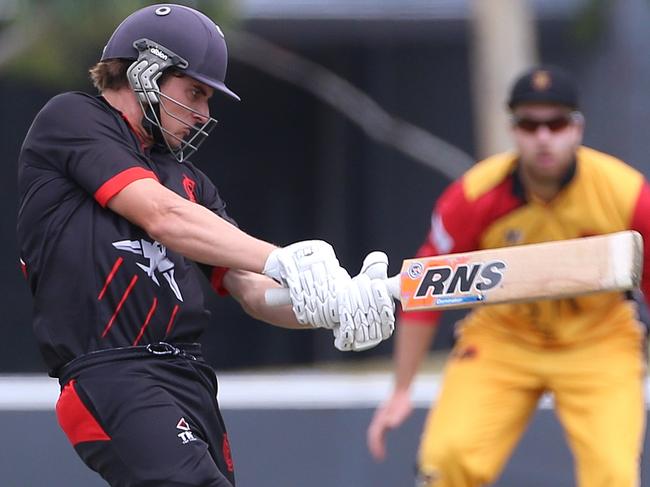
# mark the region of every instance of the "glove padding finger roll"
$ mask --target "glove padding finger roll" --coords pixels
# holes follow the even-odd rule
[[[336,300],[337,289],[342,287],[350,278],[346,271],[341,267],[332,247],[326,242],[318,240],[309,240],[295,243],[272,251],[266,261],[263,273],[289,289],[292,308],[299,323],[308,324],[314,327],[336,328],[339,324]]]
[[[385,280],[388,276],[388,257],[384,252],[374,251],[368,254],[364,259],[360,272],[360,274],[365,274],[372,279],[380,279]]]
[[[342,289],[338,295],[340,327],[334,330],[335,347],[342,351],[363,351],[375,346],[392,335],[395,321],[394,315],[395,305],[386,284],[387,272],[387,256],[380,252],[372,252],[364,261],[361,273],[350,281],[346,288]],[[372,274],[377,279],[371,279],[368,274]]]

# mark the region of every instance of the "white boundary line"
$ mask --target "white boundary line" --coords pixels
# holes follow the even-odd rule
[[[310,371],[285,373],[218,373],[219,387],[219,401],[222,409],[328,409],[351,408],[373,408],[390,393],[393,378],[389,373],[381,374],[326,373]],[[57,380],[39,374],[35,375],[0,375],[0,410],[53,410],[59,393],[59,386]],[[418,406],[428,406],[437,393],[440,377],[436,374],[422,374],[414,384],[414,398]]]
[[[392,375],[388,373],[329,373],[306,371],[287,373],[219,373],[219,401],[222,409],[333,409],[374,408],[388,396],[392,386]],[[59,392],[58,381],[39,374],[35,375],[0,375],[0,411],[53,411]],[[418,375],[413,387],[414,407],[427,408],[438,394],[441,375],[428,373]],[[540,409],[551,409],[553,405],[551,396],[545,396],[539,404]],[[646,379],[646,405],[650,411],[650,379]]]

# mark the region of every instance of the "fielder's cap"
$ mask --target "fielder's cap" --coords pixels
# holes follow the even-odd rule
[[[512,110],[517,104],[529,102],[555,103],[569,107],[573,109],[578,109],[578,95],[577,86],[573,78],[566,71],[554,66],[538,66],[526,72],[516,80],[511,90],[508,105]]]

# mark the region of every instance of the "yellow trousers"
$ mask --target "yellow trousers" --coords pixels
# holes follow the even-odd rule
[[[637,487],[639,483],[639,464],[645,428],[644,378],[645,374],[645,339],[635,324],[629,331],[600,341],[563,348],[544,348],[498,338],[478,328],[465,331],[454,349],[447,365],[439,398],[429,414],[421,440],[418,462],[422,487],[470,487],[486,485],[496,480],[535,411],[539,399],[546,390],[554,395],[556,413],[565,431],[567,440],[576,460],[576,476],[579,487]]]

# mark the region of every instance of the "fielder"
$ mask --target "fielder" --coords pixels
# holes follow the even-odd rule
[[[203,361],[198,340],[209,320],[200,284],[200,274],[205,274],[219,294],[230,294],[254,317],[282,327],[321,327],[333,330],[337,349],[361,350],[391,336],[394,323],[394,304],[382,280],[371,280],[366,272],[352,279],[339,264],[331,246],[321,241],[298,242],[281,249],[245,234],[228,215],[215,186],[187,159],[216,125],[207,105],[213,94],[239,99],[225,84],[227,49],[222,31],[206,15],[188,7],[170,4],[149,6],[130,15],[116,29],[90,74],[100,96],[68,92],[52,98],[34,119],[20,153],[18,235],[21,257],[34,299],[34,330],[50,374],[59,379],[62,390],[56,409],[59,423],[82,460],[113,486],[170,486],[232,487],[235,481],[229,442],[217,401],[217,381],[213,369]],[[281,284],[290,290],[292,306],[271,309],[264,302],[264,292]],[[382,255],[365,265],[378,277],[385,277],[387,261]]]
[[[457,341],[448,361],[440,394],[428,417],[420,442],[417,485],[423,487],[472,487],[490,484],[496,480],[545,392],[553,393],[556,411],[576,461],[577,480],[580,487],[634,487],[640,485],[639,469],[645,425],[644,379],[646,371],[646,326],[639,317],[644,304],[623,293],[603,293],[577,298],[479,307],[457,325]],[[443,193],[434,209],[430,233],[417,255],[425,256],[597,235],[632,229],[643,234],[645,260],[641,289],[647,296],[650,291],[650,187],[640,172],[610,156],[581,145],[585,120],[579,110],[577,88],[569,75],[555,67],[538,67],[524,74],[515,82],[509,97],[515,151],[494,156],[477,164]],[[368,429],[368,446],[375,459],[385,458],[385,432],[400,425],[411,411],[409,387],[435,333],[436,313],[416,312],[402,315],[395,347],[395,380],[393,393],[377,411]]]

